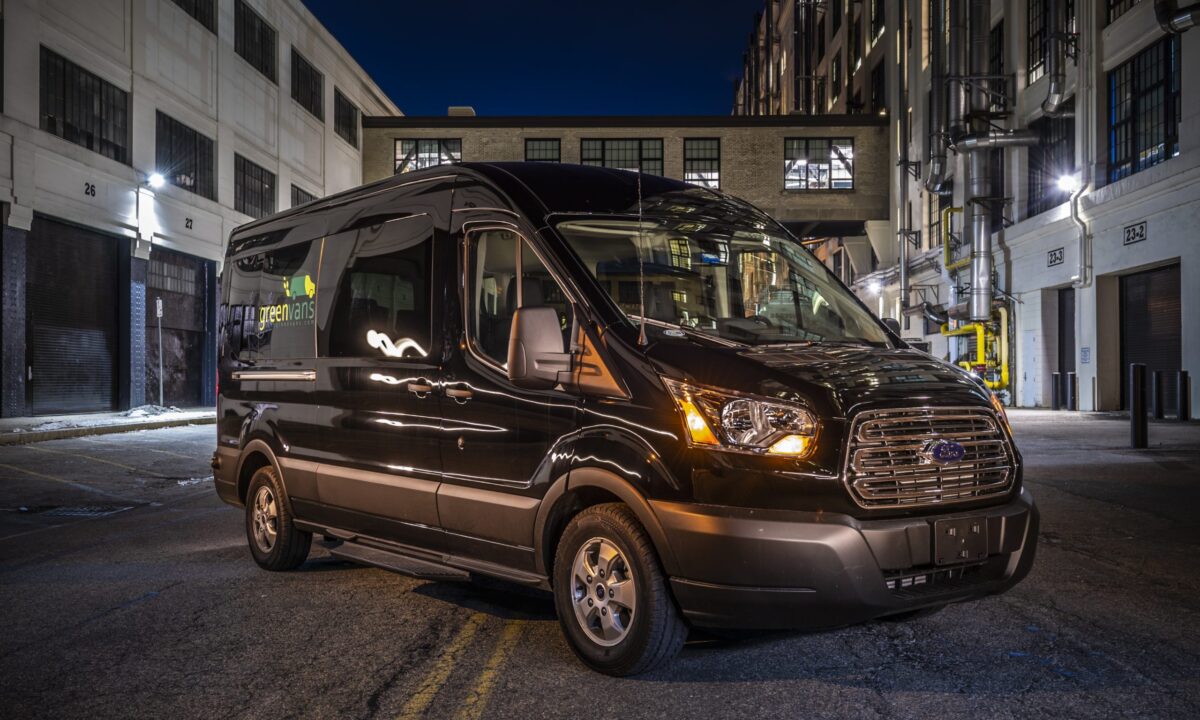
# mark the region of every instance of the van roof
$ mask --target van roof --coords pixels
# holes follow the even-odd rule
[[[638,214],[640,205],[646,215],[688,215],[695,219],[729,219],[771,221],[760,211],[746,203],[719,192],[673,179],[654,175],[640,174],[641,193],[639,202],[639,173],[602,167],[546,162],[467,162],[430,168],[393,176],[326,197],[238,227],[231,233],[234,239],[271,230],[276,224],[289,225],[288,219],[347,203],[360,197],[387,191],[390,187],[412,183],[427,177],[472,176],[488,181],[510,197],[532,219],[539,222],[551,214],[587,213],[602,214]]]

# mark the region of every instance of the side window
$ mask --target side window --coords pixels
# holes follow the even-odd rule
[[[431,348],[431,296],[433,224],[429,215],[416,215],[389,220],[377,225],[328,237],[322,280],[335,293],[327,317],[322,317],[321,354],[332,357],[380,357],[418,359],[426,357]]]
[[[253,362],[259,358],[257,347],[258,336],[253,323],[257,315],[258,297],[262,271],[262,255],[253,255],[232,260],[227,263],[223,273],[223,282],[228,283],[227,303],[223,308],[224,322],[222,338],[225,348],[225,356],[230,359],[245,363]]]
[[[278,360],[293,358],[311,358],[315,356],[313,325],[315,321],[317,268],[320,258],[321,240],[290,245],[270,251],[261,256],[261,267],[257,311],[250,319],[257,352],[262,356]]]
[[[507,362],[508,344],[513,315],[518,307],[551,306],[558,310],[563,332],[563,352],[568,350],[573,328],[573,315],[571,306],[560,287],[526,241],[513,232],[502,230],[489,230],[470,235],[470,300],[468,316],[471,342],[482,353],[503,367]],[[520,257],[521,274],[518,275],[518,242],[521,250]]]

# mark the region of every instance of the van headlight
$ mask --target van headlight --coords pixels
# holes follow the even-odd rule
[[[663,377],[664,383],[672,395],[682,415],[691,445],[754,453],[806,458],[814,448],[817,429],[816,419],[810,411],[799,405],[696,386]]]

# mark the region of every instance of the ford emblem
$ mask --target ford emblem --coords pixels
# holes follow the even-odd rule
[[[950,440],[940,439],[927,444],[922,454],[928,462],[945,465],[961,461],[965,457],[966,449],[962,444]]]

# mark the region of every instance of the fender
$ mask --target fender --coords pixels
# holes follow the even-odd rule
[[[663,529],[646,498],[626,480],[611,471],[593,467],[574,468],[567,474],[559,477],[547,490],[536,517],[534,531],[535,560],[537,572],[543,575],[549,575],[542,550],[544,546],[544,531],[555,506],[567,492],[586,487],[593,487],[604,490],[614,495],[630,508],[649,535],[667,576],[677,575],[677,562]]]
[[[257,451],[265,455],[282,482],[284,477],[275,451],[269,444],[262,439],[255,438],[245,443],[239,454],[234,480],[238,488],[239,497],[241,494],[241,478],[245,463],[249,455]],[[243,504],[245,503],[245,498],[241,497]]]

